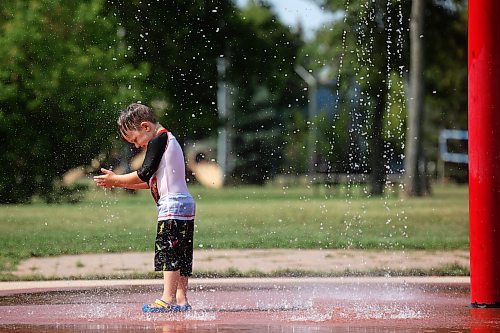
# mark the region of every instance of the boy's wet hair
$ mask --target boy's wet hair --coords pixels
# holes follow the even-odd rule
[[[126,132],[139,129],[141,122],[148,121],[156,125],[157,121],[155,114],[148,106],[138,103],[132,103],[126,108],[122,110],[120,114],[117,122],[119,131],[122,137],[125,137]]]

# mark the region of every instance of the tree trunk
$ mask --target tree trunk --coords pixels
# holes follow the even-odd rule
[[[405,192],[407,196],[421,196],[429,192],[425,187],[428,183],[425,179],[426,175],[424,163],[422,143],[423,139],[422,134],[422,129],[424,118],[424,81],[423,77],[424,67],[424,45],[423,41],[425,0],[413,0],[412,4],[410,28],[410,94],[406,140],[405,165]]]
[[[385,79],[379,83],[380,93],[372,118],[373,126],[371,145],[370,160],[371,177],[370,178],[370,193],[373,195],[382,195],[384,190],[385,180],[385,165],[386,159],[383,157],[384,153],[384,141],[382,133],[383,129],[383,121],[385,106],[386,108],[388,89],[386,81]]]

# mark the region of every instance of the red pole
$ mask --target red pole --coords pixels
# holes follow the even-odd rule
[[[470,255],[471,275],[471,305],[479,307],[500,307],[500,301],[500,19],[500,0],[469,0],[469,28],[468,69],[469,161]]]

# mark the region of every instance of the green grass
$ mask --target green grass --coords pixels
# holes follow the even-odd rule
[[[466,186],[435,186],[433,197],[402,199],[393,194],[378,198],[369,198],[354,191],[350,193],[342,190],[332,194],[304,187],[283,188],[279,187],[243,187],[214,190],[193,186],[191,191],[197,202],[195,248],[352,248],[375,249],[464,249],[468,247],[468,191]],[[91,190],[81,204],[60,204],[0,205],[0,271],[9,271],[21,260],[32,256],[127,251],[152,251],[156,225],[156,209],[148,192],[142,191],[136,195],[127,194],[120,190],[114,191]]]

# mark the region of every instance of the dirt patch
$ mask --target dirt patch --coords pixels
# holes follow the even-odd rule
[[[388,271],[396,272],[416,270],[421,271],[429,271],[446,267],[459,267],[469,270],[469,252],[465,250],[441,251],[406,251],[318,250],[264,249],[229,249],[227,250],[195,250],[194,257],[194,273],[201,272],[226,272],[232,270],[244,274],[256,273],[271,274],[282,271],[299,271],[338,275],[347,272],[367,273],[377,271]],[[123,274],[147,274],[153,272],[153,253],[133,252],[129,253],[116,253],[72,255],[38,258],[31,258],[20,263],[13,274],[21,279],[31,276],[37,276],[44,279],[101,276]]]

